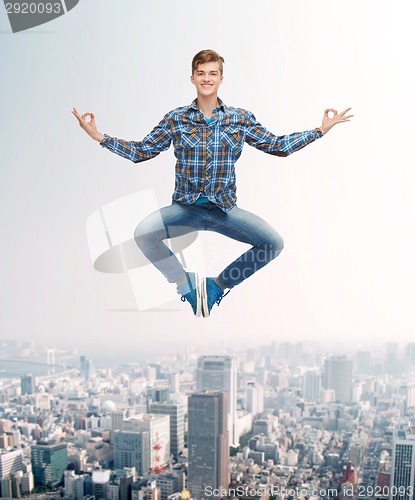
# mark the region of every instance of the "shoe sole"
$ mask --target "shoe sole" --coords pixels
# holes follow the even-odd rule
[[[199,277],[200,276],[196,273],[195,272],[195,277],[196,297],[196,311],[195,313],[196,317],[200,317],[203,311],[202,294],[202,292],[201,287],[204,285],[200,282],[204,283],[205,281],[204,279]]]
[[[208,301],[206,285],[206,278],[201,278],[201,294],[202,310],[202,314],[204,318],[206,318],[210,316],[210,314],[208,306]]]

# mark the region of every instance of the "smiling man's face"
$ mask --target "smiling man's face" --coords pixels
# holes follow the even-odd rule
[[[217,94],[219,86],[222,83],[223,77],[221,73],[219,63],[217,62],[209,62],[207,63],[199,64],[197,68],[193,73],[191,77],[191,82],[195,85],[198,95],[205,97]]]

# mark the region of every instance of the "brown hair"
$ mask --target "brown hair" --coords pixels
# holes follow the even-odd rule
[[[192,75],[196,71],[199,65],[210,62],[219,62],[219,68],[222,75],[223,73],[223,63],[225,62],[223,57],[213,50],[207,49],[201,51],[195,55],[192,61]]]

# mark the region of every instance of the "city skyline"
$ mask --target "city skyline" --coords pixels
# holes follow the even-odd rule
[[[34,362],[44,363],[46,375],[38,376],[25,372],[19,377],[0,379],[0,496],[25,494],[45,488],[71,498],[90,493],[103,500],[132,500],[145,494],[149,500],[180,500],[183,490],[189,490],[191,498],[201,500],[211,496],[211,490],[233,491],[239,488],[283,489],[282,499],[287,500],[294,484],[322,500],[348,497],[348,492],[379,491],[382,500],[397,500],[384,492],[405,488],[409,492],[415,476],[414,444],[415,406],[415,341],[404,345],[388,342],[379,350],[362,350],[357,346],[341,355],[333,355],[325,345],[292,342],[270,343],[213,356],[189,347],[183,352],[173,352],[156,360],[97,367],[94,359],[78,352],[75,364],[71,354],[31,344],[12,341],[1,343],[3,358],[13,360],[22,352]],[[234,402],[235,412],[228,410],[229,400]],[[414,500],[409,493],[405,500]],[[234,425],[228,426],[229,416]]]
[[[10,120],[2,124],[1,224],[6,240],[0,265],[1,296],[0,335],[22,340],[41,339],[62,344],[69,339],[90,349],[96,344],[111,352],[116,337],[120,344],[151,351],[153,337],[166,344],[179,340],[190,343],[203,339],[247,342],[258,330],[277,339],[336,338],[409,341],[415,328],[412,300],[414,242],[410,230],[415,209],[411,141],[407,139],[411,113],[403,111],[412,104],[410,59],[413,33],[406,4],[397,9],[385,1],[349,2],[347,10],[328,0],[314,4],[301,0],[295,4],[265,0],[258,9],[248,2],[215,2],[202,14],[209,31],[202,31],[194,20],[195,4],[185,0],[179,16],[189,31],[190,44],[179,37],[169,40],[174,57],[164,57],[170,21],[178,15],[175,5],[157,0],[151,3],[128,2],[121,8],[90,0],[46,26],[12,35],[5,10],[0,8],[0,45],[3,58],[2,111]],[[206,322],[198,321],[178,299],[140,313],[127,274],[97,272],[88,249],[87,219],[103,207],[150,189],[160,206],[170,203],[174,177],[174,158],[172,150],[138,167],[109,154],[84,136],[70,111],[75,104],[81,112],[94,111],[99,129],[122,138],[139,140],[155,126],[168,110],[191,103],[195,92],[189,80],[192,55],[209,46],[217,50],[226,60],[220,96],[227,105],[249,108],[263,125],[278,134],[318,127],[326,107],[353,108],[354,120],[289,158],[272,158],[246,146],[237,165],[238,204],[268,220],[284,238],[285,247],[278,259],[231,292]],[[245,247],[212,234],[199,234],[194,254],[203,249],[209,275],[216,273]],[[219,8],[222,18],[246,25],[268,50],[264,51],[242,38],[236,48],[233,36],[215,18]],[[146,296],[163,298],[170,285],[149,280],[144,288]],[[386,126],[398,123],[402,130],[394,135],[394,147],[384,148]],[[78,76],[93,73],[100,80],[99,88],[90,87]],[[93,25],[96,45],[90,45],[88,27]],[[123,225],[111,211],[113,226],[121,231]],[[109,71],[109,60],[122,58],[116,69]],[[323,50],[303,50],[311,41]],[[138,223],[141,215],[131,214],[127,222]],[[135,54],[137,64],[129,65],[130,52]],[[107,51],[96,51],[96,46],[107,46]],[[52,126],[53,136],[45,148]],[[376,10],[378,22],[372,22]]]

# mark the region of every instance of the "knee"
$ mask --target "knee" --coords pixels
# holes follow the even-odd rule
[[[280,254],[284,247],[284,242],[282,238],[279,234],[275,232],[269,239],[267,243],[267,246],[270,257],[270,259],[274,259],[275,258]]]
[[[137,245],[140,249],[145,246],[145,245],[148,240],[149,235],[147,231],[145,230],[144,226],[141,222],[136,228],[134,232],[134,239]]]

